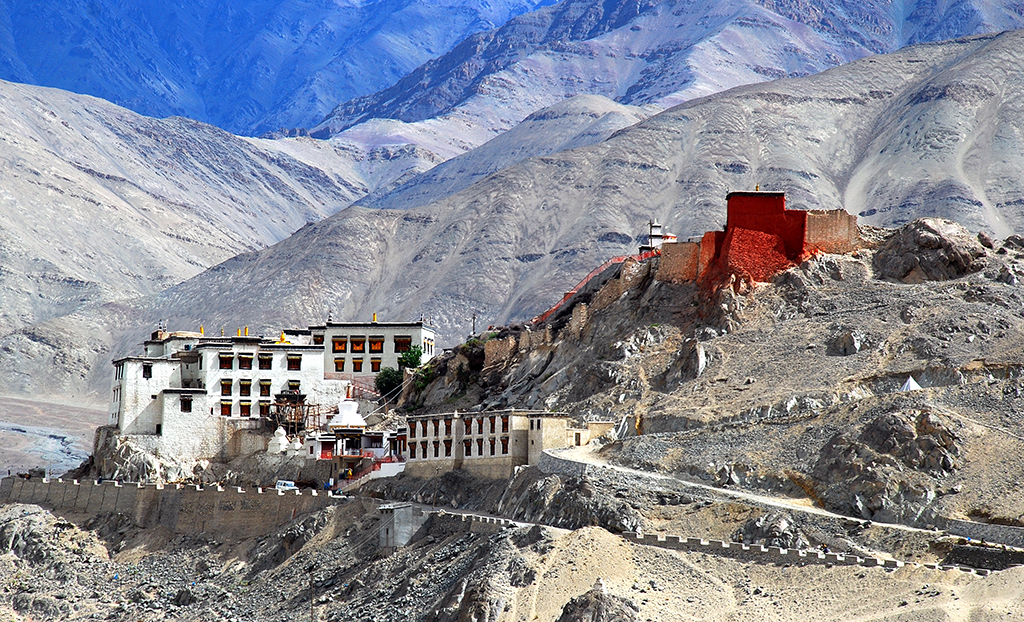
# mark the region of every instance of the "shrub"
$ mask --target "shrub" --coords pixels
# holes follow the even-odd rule
[[[388,396],[402,385],[403,381],[403,375],[401,371],[397,369],[389,367],[382,367],[375,378],[375,388],[381,395]]]

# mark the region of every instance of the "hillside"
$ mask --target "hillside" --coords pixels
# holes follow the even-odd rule
[[[231,132],[252,135],[279,128],[310,127],[340,102],[385,88],[419,65],[448,51],[470,34],[500,26],[509,18],[546,3],[534,0],[411,2],[400,0],[321,2],[305,0],[243,2],[224,0],[120,3],[108,0],[87,3],[30,1],[0,6],[0,78],[97,96],[150,117],[184,116],[216,125]]]
[[[466,333],[473,312],[486,324],[523,320],[543,311],[577,280],[609,257],[632,252],[649,219],[657,218],[682,239],[722,226],[727,191],[760,188],[787,191],[789,206],[804,209],[845,209],[869,224],[900,225],[921,214],[943,216],[1002,237],[1022,227],[1020,110],[1024,86],[1017,68],[1024,52],[1024,31],[914,47],[898,53],[865,59],[818,75],[744,87],[679,106],[619,132],[599,144],[533,159],[505,168],[448,197],[411,210],[347,209],[262,252],[240,256],[151,300],[151,310],[183,318],[213,315],[228,323],[234,309],[255,309],[265,283],[286,303],[262,316],[268,324],[293,318],[317,318],[332,308],[335,317],[362,318],[377,310],[387,317],[428,317],[450,341]],[[198,302],[212,292],[224,303],[220,313]],[[246,321],[261,323],[256,311]]]

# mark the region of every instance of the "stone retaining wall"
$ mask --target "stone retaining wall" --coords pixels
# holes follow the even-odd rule
[[[946,519],[942,527],[951,534],[978,540],[1024,548],[1024,528],[1018,527],[951,519]]]
[[[626,531],[623,536],[627,541],[674,550],[706,553],[731,557],[759,563],[842,565],[895,569],[908,565],[901,561],[872,557],[863,558],[858,556],[839,553],[825,553],[814,550],[785,549],[773,546],[749,545],[740,543],[653,534],[640,534]],[[925,563],[924,567],[945,570],[959,570],[965,572],[973,572],[986,577],[990,570],[955,566],[942,566]],[[911,566],[920,566],[911,562]]]
[[[9,478],[0,479],[0,503],[21,503],[38,505],[59,513],[96,515],[108,513],[117,513],[130,517],[135,525],[141,528],[162,526],[176,533],[201,533],[214,530],[220,538],[237,538],[266,535],[298,516],[339,502],[342,498],[316,491],[284,491],[258,488],[251,491],[236,487],[167,485],[120,484],[114,481],[71,481],[43,479]]]
[[[435,526],[445,530],[464,530],[473,533],[492,534],[507,528],[513,528],[528,525],[525,523],[521,523],[507,519],[470,514],[458,514],[446,512],[442,510],[434,514],[433,519]]]

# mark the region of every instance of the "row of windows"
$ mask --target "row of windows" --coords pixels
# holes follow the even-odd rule
[[[425,419],[418,422],[412,420],[409,425],[409,438],[416,438],[418,426],[422,437],[428,437],[428,423],[432,424],[433,436],[440,436],[441,424],[444,424],[444,436],[451,436],[452,432],[453,419],[448,418],[444,419],[434,419],[429,421]],[[494,416],[489,417],[467,418],[462,419],[465,434],[472,434],[473,424],[475,420],[477,434],[484,434],[486,418],[490,434],[495,434],[498,422],[498,418]],[[509,433],[509,415],[502,415],[500,419],[501,434]]]
[[[252,381],[247,379],[242,379],[238,381],[239,396],[250,396],[252,393]],[[258,383],[259,396],[266,397],[271,395],[271,380],[261,379]],[[233,394],[233,389],[234,381],[230,379],[221,379],[221,396],[229,396]],[[301,382],[297,380],[289,380],[287,383],[287,390],[296,392],[300,391]]]
[[[475,443],[471,438],[464,440],[463,457],[473,457],[474,444],[476,448],[476,456],[480,457],[486,455],[497,456],[497,439],[491,438],[487,444],[487,449],[490,453],[485,453],[485,443],[483,438],[478,438]],[[452,440],[432,441],[433,457],[440,458],[442,444],[445,457],[452,457]],[[419,455],[420,459],[429,459],[428,441],[419,441]],[[500,442],[502,455],[508,455],[509,437],[501,437]],[[411,442],[409,446],[409,459],[417,459],[417,443]]]
[[[271,404],[269,401],[260,401],[257,405],[257,410],[254,411],[252,402],[243,400],[238,402],[238,417],[251,417],[256,416],[265,417],[269,417]],[[220,415],[227,417],[231,417],[233,413],[233,408],[234,402],[225,400],[220,404]]]
[[[234,363],[237,358],[237,369],[244,370],[249,370],[253,369],[253,362],[254,356],[251,354],[239,354],[236,356],[232,353],[221,353],[218,355],[219,363],[219,369],[226,370],[235,369]],[[269,370],[273,369],[273,354],[260,354],[256,357],[259,370]],[[301,355],[288,354],[287,357],[286,369],[289,371],[300,371],[301,367],[302,359]],[[200,359],[200,370],[202,365],[202,359]]]
[[[352,359],[351,364],[351,371],[355,373],[363,372],[364,363],[364,359],[360,358],[361,359]],[[346,360],[342,358],[334,358],[335,372],[342,372],[346,371]],[[370,371],[376,373],[380,371],[381,367],[381,358],[372,358],[370,361]]]
[[[332,337],[332,353],[338,353],[384,353],[385,338],[381,336],[373,336],[367,337],[356,336],[352,337]],[[408,352],[412,346],[412,338],[408,336],[395,336],[393,353],[401,353]]]

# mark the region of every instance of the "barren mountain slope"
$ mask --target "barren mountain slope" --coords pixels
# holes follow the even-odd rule
[[[589,145],[603,141],[617,131],[636,123],[648,116],[644,110],[615,103],[607,98],[595,95],[579,95],[533,113],[518,125],[482,145],[410,179],[389,192],[378,191],[357,202],[358,205],[375,208],[404,209],[421,205],[455,194],[486,176],[531,157],[541,157],[564,150]]]
[[[599,94],[631,105],[651,105],[660,109],[736,86],[778,78],[809,75],[869,54],[892,52],[905,45],[1022,27],[1024,20],[1012,3],[963,2],[941,7],[919,5],[912,0],[891,2],[777,2],[681,0],[616,0],[609,2],[569,0],[512,19],[501,28],[471,36],[444,56],[428,62],[385,90],[340,104],[313,132],[325,137],[372,119],[394,119],[418,127],[426,121],[444,126],[457,140],[482,142],[481,136],[509,128],[532,112],[578,94]]]
[[[635,239],[653,216],[683,238],[717,228],[724,222],[725,194],[731,190],[760,188],[786,191],[790,206],[801,208],[847,208],[869,223],[899,224],[920,215],[940,215],[1003,235],[1022,226],[1022,125],[1024,30],[999,35],[910,48],[895,54],[870,58],[814,76],[744,87],[676,108],[620,132],[601,144],[526,161],[495,173],[459,193],[424,207],[400,212],[350,209],[300,231],[292,238],[264,252],[240,256],[154,299],[150,308],[183,318],[243,318],[230,309],[252,310],[253,324],[298,316],[318,320],[331,308],[337,318],[367,317],[375,310],[390,318],[427,316],[451,339],[465,332],[474,311],[485,325],[530,317],[546,308],[582,276],[609,257],[634,251]],[[258,300],[269,283],[283,304],[260,317]],[[872,189],[870,195],[851,191],[850,180]],[[211,291],[224,305],[204,302]]]
[[[151,294],[190,277],[236,253],[274,244],[307,222],[317,221],[394,178],[435,164],[416,157],[412,150],[365,149],[353,144],[297,139],[274,141],[237,138],[213,127],[181,118],[158,120],[142,117],[101,100],[50,89],[0,82],[0,110],[6,120],[0,128],[0,163],[5,175],[0,211],[0,335],[97,303]]]
[[[108,520],[79,515],[57,516],[32,505],[12,505],[0,507],[0,575],[8,579],[9,589],[0,594],[0,614],[12,620],[80,620],[102,618],[119,621],[240,619],[281,622],[298,619],[455,622],[460,620],[566,622],[657,620],[763,621],[794,622],[810,619],[839,622],[896,619],[917,622],[960,618],[987,622],[1021,617],[1021,568],[984,576],[916,567],[899,569],[758,564],[703,554],[671,551],[629,543],[597,526],[570,531],[525,526],[492,534],[457,532],[432,522],[423,538],[391,555],[380,554],[377,544],[384,517],[369,501],[359,499],[296,520],[267,537],[236,540],[213,533],[175,535],[159,528],[139,530],[124,516]],[[596,608],[561,618],[568,602],[587,593]],[[604,589],[591,590],[600,577]]]
[[[511,17],[545,4],[536,0],[434,0],[426,1],[386,0],[319,2],[312,0],[268,1],[207,0],[139,1],[128,3],[100,0],[91,3],[32,0],[0,4],[0,78],[94,95],[149,116],[183,115],[239,133],[256,134],[282,127],[308,127],[318,122],[339,102],[385,88],[419,65],[442,54],[470,34],[498,27]]]
[[[414,412],[545,408],[593,420],[626,421],[619,441],[605,446],[589,458],[777,497],[796,497],[845,516],[922,527],[965,519],[1024,527],[1019,474],[1024,465],[1024,357],[1019,346],[1024,336],[1024,240],[1015,236],[989,250],[956,224],[937,220],[913,222],[876,249],[815,257],[761,285],[740,284],[715,291],[703,284],[656,280],[660,260],[624,266],[614,279],[595,291],[583,292],[551,321],[551,331],[502,330],[485,349],[471,343],[431,363],[419,382],[408,384],[400,406]]]

